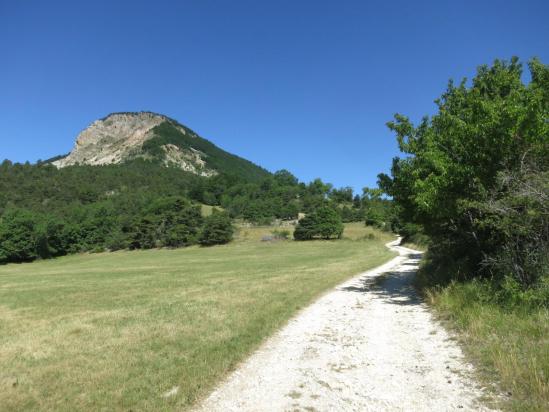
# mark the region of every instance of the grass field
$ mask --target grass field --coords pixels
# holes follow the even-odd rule
[[[289,241],[260,242],[261,237],[270,232],[271,228],[241,228],[235,243],[211,248],[194,247],[175,250],[156,250],[77,255],[32,263],[0,267],[0,410],[163,410],[184,409],[208,392],[216,382],[294,314],[320,294],[352,275],[381,264],[393,255],[382,245],[393,237],[356,224],[347,225],[345,240],[300,242]],[[172,396],[162,396],[176,387]]]

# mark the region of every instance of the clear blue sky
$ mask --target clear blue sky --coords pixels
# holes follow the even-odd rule
[[[350,185],[358,189],[375,185],[377,173],[389,169],[392,158],[398,153],[394,138],[384,125],[397,111],[417,119],[436,110],[432,101],[442,93],[449,78],[472,77],[477,65],[516,55],[525,61],[536,55],[549,64],[549,1],[237,1],[16,1],[0,0],[0,157],[16,161],[34,161],[70,151],[76,135],[92,121],[114,111],[154,111],[171,116],[228,151],[243,156],[273,171],[286,167],[304,181],[319,177],[338,186]]]

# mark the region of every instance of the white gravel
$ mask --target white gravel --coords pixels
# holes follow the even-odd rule
[[[353,278],[322,297],[295,317],[240,366],[198,407],[197,411],[414,411],[486,410],[476,399],[483,393],[471,378],[472,367],[464,361],[461,350],[441,325],[436,322],[425,305],[415,294],[409,284],[421,256],[419,252],[399,246],[396,240],[387,245],[401,255],[382,266]]]

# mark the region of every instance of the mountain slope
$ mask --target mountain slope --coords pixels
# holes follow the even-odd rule
[[[114,113],[96,121],[78,135],[74,149],[66,156],[51,163],[60,168],[73,165],[101,165],[122,163],[139,158],[154,161],[166,166],[176,167],[197,175],[208,177],[223,173],[241,176],[253,180],[267,176],[269,172],[247,160],[224,151],[209,141],[197,135],[194,131],[163,115],[150,112],[127,112],[123,113]]]

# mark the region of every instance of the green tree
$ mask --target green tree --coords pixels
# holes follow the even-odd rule
[[[337,203],[351,203],[353,200],[353,189],[350,187],[342,187],[344,188],[336,189],[332,189],[329,194],[330,199]]]
[[[37,246],[37,220],[35,215],[28,211],[22,209],[12,208],[5,211],[0,220],[0,263],[15,262],[22,262],[34,260],[38,257]]]
[[[294,238],[297,240],[310,240],[316,237],[327,239],[334,237],[337,238],[341,238],[344,227],[339,213],[330,207],[322,207],[302,218],[297,225],[294,232]]]
[[[276,172],[275,172],[273,176],[278,185],[283,186],[294,186],[298,184],[298,180],[293,174],[288,171],[284,169],[283,169]]]
[[[147,209],[144,216],[139,216],[133,226],[133,232],[131,236],[130,248],[149,248],[166,246],[169,247],[176,247],[185,246],[196,243],[198,231],[202,223],[202,217],[199,207],[191,204],[187,199],[180,197],[168,197],[158,199]]]
[[[234,229],[230,218],[226,213],[214,212],[213,214],[205,218],[204,225],[199,236],[199,243],[205,246],[209,246],[219,244],[224,244],[229,242],[233,239]]]
[[[68,252],[69,241],[65,235],[66,231],[65,224],[60,219],[46,215],[36,227],[35,233],[37,254],[42,258],[47,258],[64,255]]]
[[[496,60],[491,67],[481,66],[469,87],[465,79],[457,86],[450,82],[446,91],[437,101],[438,111],[432,118],[426,117],[416,126],[405,116],[397,114],[394,121],[388,123],[389,128],[395,132],[400,149],[407,157],[394,159],[391,171],[392,176],[379,175],[379,184],[395,201],[403,221],[421,225],[433,241],[431,251],[434,259],[455,265],[453,271],[463,277],[485,274],[492,276],[485,263],[491,256],[498,255],[504,248],[504,239],[492,237],[493,230],[480,230],[487,216],[478,203],[490,201],[490,193],[497,189],[499,176],[504,171],[513,172],[521,169],[526,161],[535,164],[540,173],[546,171],[549,161],[549,68],[537,60],[532,60],[529,64],[532,80],[528,85],[521,82],[522,66],[516,57],[509,62]],[[506,271],[513,273],[515,269],[508,267]]]

